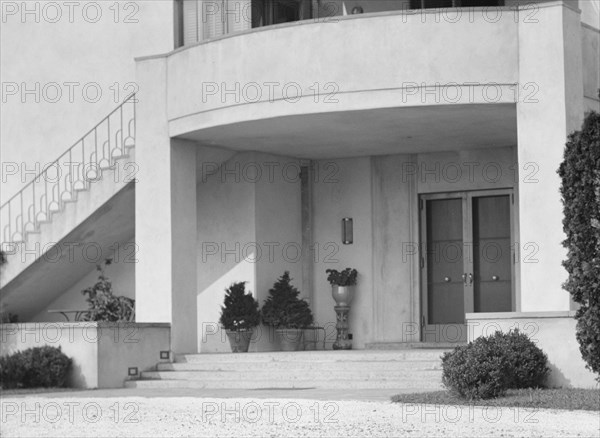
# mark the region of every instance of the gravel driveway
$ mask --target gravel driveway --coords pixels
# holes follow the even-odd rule
[[[565,437],[569,436],[600,437],[600,416],[598,412],[576,411],[572,412],[515,408],[478,408],[463,406],[394,404],[387,402],[305,400],[301,399],[254,399],[244,398],[230,399],[181,397],[175,398],[158,397],[154,398],[131,397],[123,398],[57,398],[27,397],[23,398],[3,398],[1,402],[1,437],[23,436],[80,437],[208,436],[227,437],[256,436],[325,437],[342,436],[347,437],[396,436],[463,437]]]

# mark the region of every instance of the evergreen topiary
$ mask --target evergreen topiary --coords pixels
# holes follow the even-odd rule
[[[307,302],[299,298],[300,291],[291,285],[291,279],[287,270],[278,280],[269,291],[269,295],[264,304],[262,310],[262,317],[264,324],[278,328],[286,329],[297,328],[303,328],[309,326],[313,323],[313,316],[311,311]]]
[[[559,174],[562,180],[561,192],[564,206],[563,228],[567,237],[563,244],[568,250],[567,259],[562,263],[570,276],[563,286],[570,294],[579,307],[576,312],[577,325],[576,334],[582,356],[589,369],[600,376],[600,114],[592,111],[586,117],[581,130],[570,135],[565,149],[564,160],[559,169]]]
[[[245,286],[245,282],[239,282],[231,285],[226,291],[223,307],[221,309],[220,323],[225,329],[234,331],[241,330],[247,330],[257,326],[260,322],[260,317],[259,304],[250,293],[246,293]]]

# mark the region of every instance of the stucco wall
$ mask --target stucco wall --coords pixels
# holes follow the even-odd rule
[[[220,329],[218,322],[226,288],[235,282],[247,281],[247,287],[259,301],[261,307],[268,294],[268,290],[285,270],[289,270],[295,286],[302,290],[302,262],[297,258],[295,250],[302,242],[300,218],[300,180],[294,176],[298,160],[253,153],[243,153],[234,156],[222,164],[214,174],[201,176],[197,189],[198,245],[198,305],[199,350],[203,352],[230,351],[228,341]],[[274,349],[263,326],[250,349],[268,350]],[[290,176],[282,172],[287,163],[291,165]],[[200,159],[199,166],[203,165]]]
[[[586,26],[582,26],[582,49],[583,71],[584,102],[586,110],[591,110],[600,111],[600,99],[598,95],[600,88],[600,30],[591,28]]]
[[[360,271],[350,314],[350,332],[353,336],[353,347],[364,348],[365,343],[372,341],[374,317],[373,310],[373,275],[372,258],[373,250],[371,188],[372,171],[370,157],[363,158],[318,161],[314,164],[321,170],[320,178],[313,186],[313,237],[315,244],[319,246],[320,252],[314,265],[314,306],[316,319],[319,325],[328,327],[329,341],[335,340],[333,327],[336,321],[333,299],[331,295],[331,287],[327,281],[326,269],[355,268]],[[343,245],[341,241],[341,220],[345,217],[353,218],[353,245]]]
[[[499,20],[491,23],[478,14],[471,24],[466,19],[458,23],[430,19],[423,22],[419,15],[398,14],[350,16],[331,22],[309,20],[270,29],[262,28],[186,48],[168,56],[168,90],[170,130],[171,135],[180,135],[194,130],[236,122],[278,116],[371,108],[423,105],[422,96],[404,99],[404,88],[409,84],[464,83],[487,84],[492,82],[506,86],[517,83],[518,34],[514,16],[502,15]],[[463,89],[461,93],[464,103],[480,103],[479,94]],[[331,90],[323,86],[334,83],[336,104],[324,104],[323,99]],[[415,52],[414,46],[427,41],[428,50]],[[321,98],[315,99],[315,82],[319,82]],[[248,84],[258,84],[259,93],[247,88]],[[501,99],[515,95],[506,90]],[[277,53],[277,62],[273,63],[272,53]],[[436,58],[435,67],[431,67],[432,56]],[[448,41],[452,41],[453,50],[449,50]],[[274,83],[271,90],[264,83]],[[369,47],[360,51],[357,56],[357,48]],[[206,59],[216,60],[207,64]],[[477,68],[472,67],[476,58]]]
[[[173,0],[136,2],[77,2],[70,12],[66,2],[3,2],[3,21],[0,27],[0,49],[2,56],[0,71],[3,87],[0,121],[2,126],[0,140],[3,146],[2,161],[22,164],[34,174],[27,174],[28,179],[34,176],[35,163],[40,163],[42,167],[55,159],[120,103],[126,96],[136,89],[135,66],[134,57],[166,52],[173,49]],[[3,181],[3,196],[8,197],[20,189],[26,176],[21,172]],[[8,3],[16,5],[16,13],[8,12]],[[17,83],[16,94],[8,87],[8,83]],[[22,16],[24,8],[34,13]],[[23,96],[23,90],[35,90],[30,94]],[[55,4],[47,8],[46,3]]]
[[[407,342],[419,340],[420,303],[419,232],[418,194],[451,191],[513,188],[517,183],[515,149],[510,147],[411,155],[392,155],[351,160],[335,160],[335,165],[339,167],[338,182],[315,184],[314,210],[317,241],[333,241],[339,245],[338,267],[354,265],[361,272],[367,272],[360,279],[357,296],[363,295],[352,305],[351,324],[357,347],[361,348],[363,342]],[[315,266],[316,306],[320,320],[335,321],[331,300],[322,271],[327,268],[322,261]],[[347,246],[339,244],[340,218],[354,215],[355,243]],[[516,309],[519,305],[517,292]],[[321,167],[327,162],[321,161]]]
[[[139,372],[151,369],[159,362],[168,362],[169,359],[160,359],[160,351],[170,351],[170,328],[168,324],[106,323],[85,322],[74,323],[50,323],[0,324],[0,357],[34,347],[49,346],[58,347],[74,361],[68,377],[68,386],[78,388],[121,388],[128,377],[128,368],[137,367]]]
[[[418,226],[418,214],[416,184],[417,176],[415,155],[393,155],[393,156],[372,157],[373,181],[372,193],[373,229],[373,275],[374,335],[373,340],[379,342],[400,342],[419,341],[419,331],[420,309],[419,305]]]
[[[99,359],[97,345],[97,323],[27,323],[25,324],[0,324],[0,355],[3,356],[27,349],[47,345],[55,347],[61,347],[62,352],[73,359],[73,363],[68,380],[68,386],[83,388],[98,388]]]

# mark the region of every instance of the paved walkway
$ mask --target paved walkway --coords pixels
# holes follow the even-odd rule
[[[185,394],[180,390],[160,394],[156,391],[103,390],[99,391],[76,391],[3,397],[0,402],[1,420],[0,426],[3,437],[175,437],[248,437],[394,437],[398,436],[421,437],[586,437],[600,437],[600,418],[597,412],[575,411],[571,412],[512,408],[488,408],[461,406],[398,404],[388,402],[388,394],[329,391],[296,392],[286,391],[285,398],[273,391],[230,391],[190,392]],[[383,398],[375,401],[363,401],[368,398]]]
[[[163,398],[186,397],[211,398],[220,398],[229,399],[234,398],[279,399],[340,400],[372,401],[389,402],[392,396],[401,393],[414,393],[414,390],[367,389],[350,389],[346,390],[340,389],[211,389],[179,388],[157,389],[122,388],[114,389],[76,390],[34,393],[16,393],[3,395],[0,391],[0,398],[115,398],[131,397],[154,398],[159,397]]]

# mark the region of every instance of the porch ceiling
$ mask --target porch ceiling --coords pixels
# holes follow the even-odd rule
[[[226,125],[190,132],[179,137],[206,145],[241,151],[257,151],[308,159],[321,159],[405,153],[419,153],[517,145],[516,104],[471,104],[389,108],[279,117]]]

